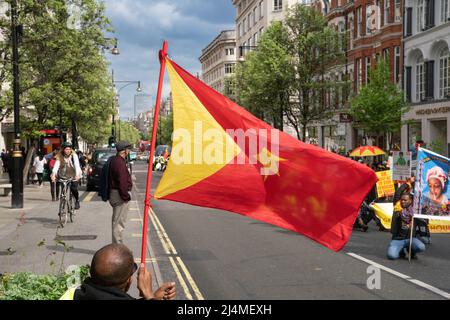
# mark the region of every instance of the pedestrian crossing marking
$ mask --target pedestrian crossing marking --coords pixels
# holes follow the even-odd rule
[[[142,235],[143,234],[132,234],[132,237],[140,237],[141,239]]]
[[[142,222],[142,219],[138,218],[133,218],[129,220],[132,222]]]

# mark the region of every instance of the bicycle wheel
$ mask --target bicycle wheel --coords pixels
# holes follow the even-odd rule
[[[68,204],[68,210],[70,218],[70,222],[73,223],[74,219],[74,209],[75,205],[74,202],[74,197],[72,195],[70,190],[69,189],[70,194]]]
[[[67,211],[68,207],[67,203],[66,194],[62,195],[60,200],[59,219],[61,227],[65,227],[64,226],[67,222],[67,215],[68,217]]]

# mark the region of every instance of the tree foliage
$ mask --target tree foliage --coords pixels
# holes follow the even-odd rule
[[[105,139],[107,132],[108,120],[113,111],[112,103],[113,95],[105,58],[102,52],[108,41],[104,37],[104,32],[112,31],[109,20],[105,16],[105,7],[94,0],[49,0],[43,1],[23,0],[18,3],[18,23],[23,26],[23,35],[19,46],[20,64],[20,102],[22,108],[35,107],[27,110],[27,120],[22,123],[24,133],[31,134],[40,130],[59,126],[61,117],[63,127],[70,128],[74,122],[80,136],[88,142],[97,142]],[[10,41],[10,19],[8,13],[6,18],[0,19],[0,31],[6,37],[1,47],[4,51],[0,72],[0,77],[3,93],[0,102],[0,114],[4,117],[13,112],[12,91],[7,85],[11,80]],[[69,16],[68,6],[74,4],[80,6],[80,14],[78,28],[70,28],[68,24]]]
[[[328,76],[330,68],[344,62],[343,36],[327,25],[326,19],[313,7],[296,4],[289,9],[284,22],[274,22],[265,32],[258,43],[257,49],[247,56],[247,60],[242,64],[242,71],[238,71],[235,82],[238,89],[243,88],[237,93],[244,106],[257,116],[271,122],[278,127],[282,127],[281,115],[296,132],[299,139],[305,140],[306,134],[306,127],[315,121],[323,120],[331,117],[333,113],[325,99],[326,94],[331,91],[338,92],[347,85],[347,81],[337,81]]]
[[[402,124],[401,117],[408,109],[403,93],[395,84],[391,82],[389,65],[383,59],[377,62],[376,66],[369,74],[369,84],[362,86],[358,95],[350,99],[351,108],[350,113],[354,119],[354,126],[364,130],[366,134],[379,137],[386,133],[397,133],[401,128]]]

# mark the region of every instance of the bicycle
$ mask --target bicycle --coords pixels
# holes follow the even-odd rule
[[[64,227],[70,217],[70,222],[73,223],[75,207],[74,202],[74,198],[70,189],[71,183],[76,180],[72,179],[58,179],[58,183],[61,183],[61,193],[60,197],[59,216],[59,220],[61,227]]]

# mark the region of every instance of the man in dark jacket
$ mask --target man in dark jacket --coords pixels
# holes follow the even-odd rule
[[[126,246],[119,244],[110,244],[96,252],[91,263],[90,272],[90,277],[85,280],[81,286],[74,291],[73,300],[135,300],[127,293],[132,283],[132,277],[137,268],[132,252]],[[155,292],[152,291],[152,282],[151,273],[140,267],[137,280],[137,287],[142,298],[146,300],[173,300],[176,294],[175,283],[165,283]]]
[[[128,213],[128,203],[131,199],[130,192],[132,189],[132,179],[127,167],[126,160],[131,149],[131,144],[126,141],[119,141],[116,146],[117,152],[116,156],[111,157],[109,167],[109,172],[108,181],[110,193],[109,203],[113,207],[112,224],[112,243],[123,243],[123,233]]]
[[[392,217],[391,229],[392,239],[389,245],[387,255],[388,259],[393,260],[401,257],[405,257],[407,252],[405,250],[409,249],[411,228],[411,224],[413,217],[413,195],[410,193],[403,193],[400,198],[400,202],[402,209],[401,211],[395,211]],[[411,249],[412,251],[411,257],[416,258],[416,253],[425,251],[425,246],[419,239],[415,238],[413,233]]]

